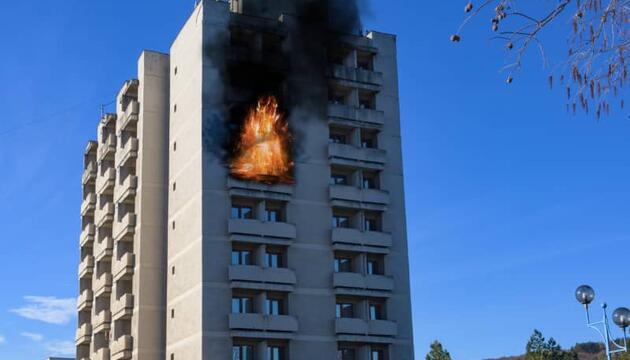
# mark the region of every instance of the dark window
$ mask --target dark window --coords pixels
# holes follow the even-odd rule
[[[369,306],[369,320],[383,320],[382,304],[374,303],[370,303]]]
[[[249,297],[233,297],[232,300],[232,312],[233,314],[237,314],[252,313],[253,311],[253,299]]]
[[[385,353],[384,350],[380,349],[372,349],[371,351],[371,355],[370,360],[383,360],[385,359],[384,354]]]
[[[254,360],[254,355],[253,346],[249,345],[234,345],[233,347],[232,356],[232,360]]]
[[[364,172],[363,175],[363,188],[366,189],[378,189],[379,187],[378,181],[378,177],[377,173]]]
[[[380,222],[377,214],[368,214],[364,219],[364,230],[367,231],[380,231]]]
[[[334,268],[335,272],[352,272],[352,259],[347,257],[335,257],[334,264]]]
[[[269,315],[283,315],[283,300],[281,299],[271,298],[267,298],[266,301],[266,313]]]
[[[337,360],[355,360],[355,351],[354,349],[344,348],[340,348],[337,352]]]
[[[369,132],[363,131],[361,134],[361,147],[366,148],[377,148],[377,134],[373,132]]]
[[[277,209],[266,209],[266,220],[269,222],[281,222],[282,220],[282,214],[281,210]]]
[[[382,275],[383,273],[382,265],[380,260],[376,258],[372,258],[368,257],[367,264],[367,274],[372,275]]]
[[[332,133],[331,133],[329,137],[329,142],[331,143],[342,144],[346,144],[346,137],[344,134]]]
[[[333,228],[349,228],[350,226],[350,218],[347,216],[334,215],[332,219],[332,224]]]
[[[252,219],[253,217],[253,210],[251,206],[245,206],[233,205],[231,209],[231,218],[234,219]]]
[[[270,360],[283,360],[285,359],[284,354],[284,348],[279,346],[268,346],[267,351],[268,354],[267,359]]]
[[[234,265],[252,265],[253,261],[252,252],[249,250],[234,250],[232,251],[232,255],[231,264]]]
[[[329,97],[329,102],[332,104],[341,104],[339,105],[345,104],[345,98],[343,95],[337,94],[330,94]]]
[[[342,174],[331,174],[331,184],[336,185],[348,185],[347,176]]]
[[[359,107],[363,109],[375,109],[375,94],[370,92],[359,92]]]
[[[354,317],[353,304],[351,303],[337,303],[336,306],[336,317],[339,318],[352,318]]]
[[[265,266],[267,267],[274,268],[279,268],[283,267],[283,260],[282,253],[268,250],[266,254],[265,262]]]

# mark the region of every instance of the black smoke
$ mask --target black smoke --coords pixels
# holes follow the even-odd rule
[[[214,155],[216,159],[227,164],[233,155],[246,114],[256,103],[261,96],[275,96],[279,101],[282,113],[288,118],[297,110],[310,115],[292,121],[308,121],[314,118],[324,121],[328,90],[326,77],[329,61],[328,50],[341,42],[344,35],[360,35],[363,31],[361,19],[362,4],[357,0],[243,0],[243,15],[277,20],[283,15],[282,27],[286,28],[286,32],[269,29],[263,32],[262,48],[248,49],[248,35],[258,30],[243,26],[237,21],[231,22],[230,28],[204,43],[206,60],[220,75],[220,83],[215,85],[222,90],[223,101],[213,101],[213,110],[204,118],[204,149]],[[296,128],[291,127],[294,138],[293,145],[294,158],[301,154],[300,139],[307,135],[296,132]]]

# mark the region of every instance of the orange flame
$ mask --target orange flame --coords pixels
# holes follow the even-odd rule
[[[287,122],[278,111],[278,103],[274,96],[260,98],[256,107],[250,110],[244,123],[236,149],[235,156],[231,164],[231,175],[242,179],[271,183],[275,182],[286,183],[293,183],[292,171],[293,167],[289,150],[291,139]]]

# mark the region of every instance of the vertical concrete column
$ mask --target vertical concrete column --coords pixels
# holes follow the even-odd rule
[[[266,202],[263,200],[256,203],[256,218],[261,221],[266,221],[265,211],[266,209]]]
[[[368,303],[367,299],[362,299],[356,303],[355,310],[355,318],[366,319],[367,321],[369,315],[368,308]]]
[[[357,88],[352,88],[346,100],[347,104],[346,105],[353,107],[359,107],[359,93]]]
[[[360,254],[356,256],[356,260],[355,269],[356,272],[365,275],[367,272],[367,254],[365,253],[360,253]]]
[[[265,307],[267,296],[266,292],[263,291],[256,295],[254,302],[255,302],[254,311],[256,313],[263,314],[267,314],[267,310]]]
[[[269,360],[268,357],[267,348],[268,344],[267,341],[260,341],[256,346],[256,350],[255,352],[256,356],[256,360]]]
[[[356,68],[357,66],[357,51],[353,49],[347,57],[346,57],[344,65],[351,68]]]
[[[357,147],[360,147],[361,145],[361,132],[360,128],[356,127],[351,131],[351,144]]]
[[[370,346],[368,345],[361,345],[357,350],[358,353],[357,354],[359,360],[371,360],[370,357]]]
[[[265,244],[262,244],[255,249],[254,256],[254,264],[260,266],[265,266],[266,246]]]

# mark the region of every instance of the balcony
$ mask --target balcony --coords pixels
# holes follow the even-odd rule
[[[333,286],[336,288],[348,288],[366,290],[388,291],[392,291],[394,286],[393,278],[381,275],[365,275],[358,273],[341,272],[333,274]]]
[[[290,239],[294,239],[296,236],[296,227],[292,224],[280,222],[265,222],[254,219],[230,219],[228,222],[228,232],[231,234],[236,234],[249,235],[259,237],[269,237]]]
[[[101,175],[97,177],[96,182],[96,193],[101,194],[107,193],[111,193],[112,190],[115,184],[116,173],[115,169],[110,167],[104,171]]]
[[[335,320],[335,330],[336,334],[356,335],[365,336],[384,336],[395,337],[397,334],[397,325],[394,321],[380,320],[367,320],[351,318],[339,318]]]
[[[114,218],[114,213],[115,207],[113,203],[107,202],[101,206],[101,208],[96,211],[95,219],[95,223],[97,227],[101,227],[107,224],[111,224]]]
[[[93,294],[92,290],[88,289],[85,289],[79,296],[77,300],[77,309],[79,312],[85,310],[91,309],[92,305],[93,298]]]
[[[82,183],[84,186],[95,181],[97,173],[97,168],[94,162],[90,161],[87,165],[83,173],[82,178]]]
[[[83,229],[81,232],[80,237],[80,246],[82,247],[90,245],[93,243],[95,234],[95,225],[93,224],[87,224]]]
[[[98,278],[94,281],[94,292],[96,297],[100,297],[98,296],[105,294],[110,294],[112,289],[112,275],[108,273],[104,273]]]
[[[129,175],[123,182],[116,187],[114,195],[114,198],[117,203],[123,203],[134,200],[133,198],[136,194],[138,183],[138,177],[133,175]]]
[[[121,298],[115,301],[112,305],[112,316],[114,321],[122,319],[128,319],[132,316],[133,312],[134,304],[134,298],[132,294],[124,294]]]
[[[110,353],[110,349],[106,347],[105,347],[96,351],[94,355],[94,359],[92,360],[111,360]]]
[[[91,215],[94,212],[96,203],[96,195],[92,193],[89,193],[84,199],[81,206],[81,216]]]
[[[112,272],[113,276],[116,281],[122,278],[129,278],[133,276],[135,264],[135,255],[131,253],[125,253],[121,258],[113,262],[112,268]]]
[[[114,123],[117,119],[117,115],[113,113],[107,113],[103,115],[101,119],[101,124],[104,126],[110,126],[114,124]]]
[[[75,342],[77,346],[85,344],[89,344],[91,340],[92,330],[92,325],[88,323],[85,323],[80,326],[76,331]]]
[[[136,159],[138,154],[139,143],[137,138],[130,138],[123,146],[116,155],[116,167],[123,167],[129,165],[129,162]]]
[[[113,251],[113,240],[111,237],[107,237],[99,241],[96,241],[94,245],[94,253],[96,261],[100,261],[105,258],[111,258]]]
[[[130,212],[123,216],[121,220],[114,222],[113,235],[115,241],[120,241],[127,237],[131,236],[135,233],[136,219],[136,214],[131,212]]]
[[[265,331],[280,332],[294,332],[298,331],[298,322],[295,317],[286,315],[267,315],[251,313],[252,314],[229,314],[229,326],[231,330]]]
[[[111,360],[117,360],[130,359],[132,358],[133,344],[133,337],[129,335],[124,335],[113,341],[110,347],[111,351]]]
[[[123,116],[117,119],[117,131],[119,135],[123,131],[128,131],[135,130],[130,127],[137,123],[139,115],[139,111],[140,107],[138,101],[132,99],[128,104],[124,112]]]
[[[94,333],[98,333],[104,330],[109,330],[111,327],[111,311],[107,310],[103,310],[95,315],[93,323]]]
[[[280,196],[285,198],[282,199],[290,200],[290,197],[286,197],[293,194],[293,188],[291,185],[281,184],[265,184],[251,181],[247,181],[236,179],[232,177],[229,177],[227,183],[228,189],[232,190],[250,192],[254,191],[257,192],[262,192],[266,194],[279,200],[281,200],[276,197]]]
[[[367,85],[367,88],[374,90],[378,90],[383,84],[383,73],[362,69],[360,68],[348,67],[336,64],[329,69],[329,76],[336,79],[360,83],[359,86],[363,85]]]
[[[342,228],[334,228],[332,231],[332,243],[339,243],[362,246],[389,248],[392,244],[392,237],[389,233],[370,231],[361,231],[356,229]]]
[[[385,117],[383,111],[361,108],[339,104],[328,104],[328,117],[332,119],[347,120],[374,125],[381,126],[385,124]]]
[[[98,161],[112,160],[114,156],[116,149],[116,138],[113,134],[109,134],[98,147]]]
[[[294,285],[296,284],[296,276],[293,270],[285,268],[272,268],[256,266],[237,265],[229,266],[228,276],[230,281],[236,281],[256,283],[267,284]]]
[[[329,189],[329,196],[332,201],[337,200],[368,204],[387,205],[389,202],[389,193],[386,191],[374,189],[363,189],[355,187],[343,185],[331,185]]]
[[[94,268],[94,257],[90,255],[86,255],[82,260],[79,265],[78,272],[79,278],[91,278]]]
[[[386,162],[387,158],[385,150],[366,148],[361,148],[345,144],[333,143],[329,145],[329,157],[332,163],[343,165],[375,167],[380,169]]]

